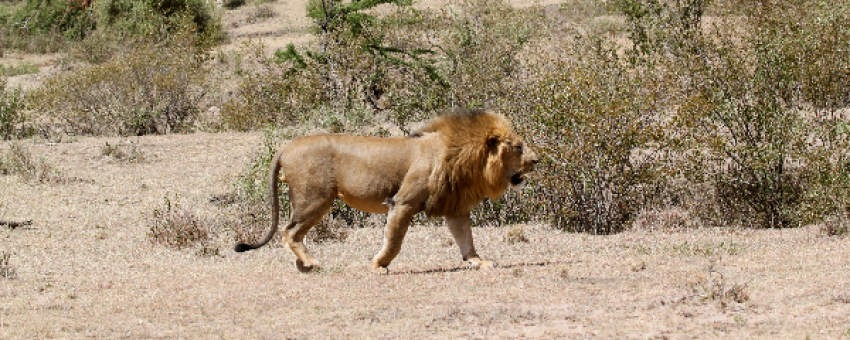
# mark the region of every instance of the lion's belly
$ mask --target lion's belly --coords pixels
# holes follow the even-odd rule
[[[351,207],[356,209],[362,211],[370,213],[387,214],[390,208],[385,204],[384,205],[385,200],[379,201],[375,201],[371,199],[366,199],[359,197],[347,195],[343,192],[339,192],[338,197]]]

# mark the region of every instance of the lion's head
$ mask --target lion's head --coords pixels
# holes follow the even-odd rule
[[[444,113],[426,124],[414,136],[426,133],[438,133],[445,146],[444,152],[434,169],[429,180],[431,195],[426,203],[425,212],[430,216],[456,216],[468,213],[471,208],[486,197],[497,199],[512,185],[519,185],[524,181],[526,173],[531,172],[538,160],[536,153],[524,143],[523,138],[516,133],[507,119],[501,115],[487,110],[468,110]]]

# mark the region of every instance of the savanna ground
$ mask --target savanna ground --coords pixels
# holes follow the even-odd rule
[[[198,255],[196,250],[179,251],[153,244],[148,236],[150,212],[162,206],[163,198],[178,196],[182,204],[205,208],[197,214],[214,217],[220,211],[209,199],[228,190],[230,184],[260,140],[259,134],[223,133],[143,137],[130,139],[145,156],[139,163],[126,163],[102,155],[103,144],[120,140],[105,138],[82,138],[71,143],[30,145],[30,151],[52,161],[71,183],[38,185],[22,183],[12,176],[0,177],[4,219],[33,219],[33,225],[0,229],[4,250],[14,255],[6,265],[14,267],[14,277],[0,285],[0,338],[31,338],[645,338],[752,338],[829,339],[846,338],[850,329],[850,238],[823,236],[818,226],[775,230],[701,228],[689,230],[659,230],[637,229],[610,236],[564,233],[542,225],[520,225],[527,242],[509,242],[508,227],[474,229],[479,252],[501,265],[490,271],[466,270],[446,228],[420,225],[409,232],[402,252],[391,267],[391,275],[382,276],[369,273],[369,259],[381,248],[380,228],[351,229],[345,241],[311,244],[324,269],[317,273],[299,274],[293,266],[293,256],[278,246],[238,255],[225,248],[216,254]],[[655,225],[664,225],[665,216],[657,215]]]
[[[381,228],[345,228],[346,237],[309,245],[324,269],[305,275],[294,270],[294,257],[278,245],[239,255],[230,250],[234,220],[227,219],[221,204],[263,143],[263,134],[226,132],[134,137],[65,137],[59,142],[37,138],[0,144],[0,156],[20,146],[52,169],[44,180],[26,180],[20,175],[0,175],[0,221],[33,221],[15,228],[0,226],[0,338],[199,338],[309,339],[314,338],[691,338],[850,339],[850,236],[827,236],[820,224],[788,229],[688,228],[680,224],[687,212],[674,208],[645,211],[627,231],[605,236],[562,232],[543,223],[474,228],[477,248],[482,255],[501,264],[497,269],[482,271],[466,270],[446,228],[419,224],[408,232],[402,251],[385,277],[369,273],[369,260],[381,248]],[[238,50],[244,41],[261,38],[268,54],[290,42],[309,41],[303,1],[280,1],[263,4],[278,14],[258,21],[259,6],[247,6],[227,12],[222,22],[233,39],[220,50]],[[151,240],[151,222],[166,205],[189,208],[198,220],[215,221],[210,246],[173,249]],[[36,65],[40,73],[8,77],[9,86],[31,89],[55,74],[62,54],[30,55],[5,50],[2,63]],[[416,6],[439,6],[437,2],[422,2]],[[118,145],[124,153],[107,152]],[[513,1],[514,5],[531,5],[525,1]]]

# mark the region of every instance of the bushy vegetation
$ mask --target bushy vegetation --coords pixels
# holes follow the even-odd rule
[[[42,159],[36,158],[25,146],[20,143],[15,142],[9,145],[9,151],[0,154],[0,174],[5,175],[14,175],[27,182],[44,184],[53,183],[61,184],[75,181],[79,181],[79,179],[67,177],[56,171],[53,165]]]
[[[141,42],[134,45],[118,58],[114,58],[104,63],[63,73],[46,81],[42,87],[34,92],[33,101],[38,110],[59,121],[66,131],[81,134],[108,135],[133,135],[158,134],[191,130],[198,111],[198,103],[206,93],[204,84],[207,73],[203,65],[205,54],[194,45],[191,37],[177,35],[170,40],[162,43]]]
[[[633,24],[635,67],[647,67],[657,73],[671,76],[669,105],[677,109],[670,130],[678,152],[684,156],[688,179],[695,183],[708,183],[713,189],[717,219],[722,223],[769,228],[794,226],[820,219],[823,212],[840,210],[846,207],[847,171],[847,117],[840,114],[848,106],[848,84],[845,71],[850,64],[850,54],[843,48],[850,39],[850,32],[846,13],[847,5],[835,5],[824,2],[794,3],[767,1],[749,7],[733,1],[710,6],[705,1],[693,0],[672,5],[653,1],[626,2],[626,12]],[[702,24],[702,17],[709,8],[716,12],[712,26]],[[812,191],[830,182],[832,193]],[[838,201],[825,203],[824,197]]]
[[[473,214],[474,224],[543,221],[563,230],[605,234],[625,230],[644,211],[675,208],[691,221],[682,225],[731,225],[762,228],[793,227],[843,216],[850,211],[850,17],[848,3],[819,0],[746,2],[738,0],[622,0],[612,1],[572,0],[560,5],[517,9],[500,0],[463,0],[441,9],[417,10],[407,1],[348,2],[332,0],[313,0],[307,6],[316,43],[288,47],[269,57],[261,44],[247,44],[235,62],[211,62],[206,49],[221,25],[204,2],[105,0],[82,12],[92,22],[79,35],[67,34],[81,41],[77,48],[87,65],[51,78],[29,98],[35,108],[74,133],[123,135],[188,131],[200,125],[228,130],[270,129],[265,143],[238,186],[236,195],[256,206],[265,206],[267,164],[282,141],[316,130],[377,135],[406,134],[414,123],[431,117],[438,110],[486,106],[506,113],[541,156],[541,163],[528,186],[497,201],[486,201]],[[198,125],[201,102],[210,90],[208,75],[211,67],[230,67],[235,91],[214,99],[221,113]],[[340,203],[328,223],[363,225],[380,224]],[[25,122],[6,112],[22,113],[22,109],[0,111],[0,131],[9,139]],[[18,7],[5,6],[0,18],[10,24]],[[122,45],[96,43],[120,41],[126,36],[143,37]],[[71,27],[57,20],[50,29],[67,31]]]
[[[88,7],[88,1],[69,1],[27,0],[23,1],[0,4],[0,24],[3,28],[0,32],[0,48],[7,48],[38,52],[55,52],[63,44],[59,43],[66,40],[80,40],[95,27],[95,19]]]
[[[388,70],[382,79],[405,79],[405,84],[383,83],[380,111],[363,94],[364,87],[342,92],[361,94],[342,98],[327,89],[327,80],[343,74],[374,74],[376,64],[352,62],[330,65],[325,58],[344,60],[364,53],[346,53],[359,46],[351,35],[332,40],[323,35],[324,50],[305,59],[293,50],[285,51],[289,63],[273,79],[285,79],[291,73],[325,75],[290,78],[270,91],[286,105],[275,107],[275,112],[307,112],[325,104],[343,112],[354,106],[380,112],[403,129],[410,119],[425,119],[428,114],[410,112],[481,106],[494,107],[510,115],[542,156],[542,164],[530,187],[493,202],[487,201],[474,213],[475,223],[545,220],[562,229],[603,234],[625,230],[641,211],[682,205],[701,224],[736,225],[764,228],[793,227],[847,210],[848,178],[848,53],[845,47],[850,40],[846,5],[817,1],[810,3],[762,2],[756,7],[733,1],[691,1],[621,0],[608,5],[581,0],[545,9],[514,9],[498,1],[463,1],[449,12],[400,10],[387,17],[407,24],[403,33],[383,24],[383,41],[406,46],[429,46],[429,70],[445,88],[426,81],[414,82]],[[303,113],[290,118],[265,120],[282,124],[302,123]],[[310,95],[293,83],[313,79]],[[587,19],[587,15],[623,18],[604,22]],[[291,111],[293,102],[303,106]]]
[[[25,114],[26,104],[23,99],[20,89],[7,90],[7,84],[5,79],[0,79],[0,139],[7,140],[22,136],[27,129],[25,125],[27,120]]]
[[[0,47],[35,52],[53,52],[66,47],[68,43],[84,41],[91,38],[97,32],[107,31],[116,36],[118,41],[125,41],[135,36],[155,36],[162,38],[171,33],[188,30],[192,30],[205,40],[217,40],[222,38],[220,20],[210,2],[202,0],[105,0],[101,1],[79,0],[24,0],[0,4],[0,24],[3,28],[0,32]]]
[[[177,197],[173,198],[166,196],[162,207],[155,209],[147,221],[149,226],[148,237],[151,242],[175,249],[181,249],[199,246],[203,249],[211,249],[207,246],[211,241],[218,227],[217,223],[203,218],[180,204]]]

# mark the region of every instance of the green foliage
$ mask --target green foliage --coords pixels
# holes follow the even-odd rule
[[[5,12],[0,6],[0,23],[5,28],[0,31],[0,48],[5,47],[27,51],[42,52],[54,52],[69,46],[68,42],[79,42],[88,39],[93,32],[106,31],[115,36],[117,41],[124,42],[131,36],[156,36],[156,39],[165,39],[167,35],[182,31],[191,31],[199,37],[198,43],[208,44],[222,40],[223,34],[219,18],[212,3],[204,0],[105,0],[99,1],[77,0],[26,0],[20,4],[7,7]],[[102,38],[98,38],[98,42],[103,42]]]
[[[311,110],[329,101],[322,90],[322,80],[316,73],[304,71],[296,76],[292,74],[292,68],[282,67],[275,63],[267,60],[264,56],[264,47],[259,44],[248,44],[241,51],[248,63],[256,64],[255,71],[245,71],[243,77],[232,98],[228,99],[222,106],[222,124],[225,129],[244,131],[275,125],[293,125],[303,122],[301,118]]]
[[[26,0],[23,6],[19,7],[9,19],[9,23],[21,34],[30,35],[39,35],[57,32],[61,32],[65,39],[78,40],[83,38],[88,31],[94,28],[95,24],[92,14],[82,1],[56,0]]]
[[[20,137],[26,129],[25,124],[27,119],[24,112],[26,106],[21,94],[20,89],[15,89],[7,92],[5,79],[0,79],[0,137],[4,140],[8,140],[16,137]]]
[[[418,46],[417,41],[401,41],[394,39],[392,32],[405,29],[404,25],[417,21],[418,12],[409,7],[412,3],[407,0],[386,0],[343,3],[337,0],[315,0],[308,4],[308,16],[316,22],[315,33],[320,39],[318,50],[301,53],[292,45],[276,53],[276,60],[281,63],[288,63],[292,68],[284,74],[288,77],[304,77],[316,80],[320,86],[313,98],[323,98],[322,102],[338,108],[348,108],[366,105],[375,110],[383,110],[392,107],[384,97],[391,93],[411,93],[406,90],[416,86],[447,86],[430,58],[435,52]],[[368,10],[383,4],[391,4],[396,6],[393,13],[384,17],[379,17],[369,14]],[[398,121],[403,124],[407,121]]]
[[[444,60],[440,67],[445,70],[446,78],[451,86],[450,107],[496,107],[508,94],[511,79],[519,73],[521,63],[518,57],[530,40],[542,37],[542,13],[534,9],[518,10],[511,7],[507,2],[500,0],[467,0],[460,3],[458,13],[446,13],[445,34],[439,46],[444,55]]]
[[[636,47],[631,52],[633,62],[647,65],[667,74],[674,80],[670,98],[673,106],[678,108],[672,128],[679,132],[671,135],[674,144],[687,160],[688,173],[690,181],[711,183],[714,189],[716,219],[720,222],[768,228],[797,226],[817,218],[817,210],[841,208],[817,202],[813,189],[826,187],[822,183],[834,183],[846,176],[841,169],[847,158],[847,132],[836,128],[842,124],[837,110],[847,106],[848,82],[841,79],[850,62],[850,55],[844,48],[850,41],[846,14],[846,4],[829,4],[825,2],[795,3],[767,1],[745,6],[733,1],[714,8],[721,15],[709,30],[701,24],[706,2],[694,1],[672,4],[649,1],[624,1],[624,12],[633,24],[631,35]],[[834,186],[829,198],[846,197],[847,185]]]
[[[27,0],[16,4],[0,5],[0,31],[0,49],[5,48],[43,53],[58,51],[66,40],[79,40],[95,27],[94,15],[81,2],[65,0]]]
[[[702,20],[706,10],[713,0],[686,0],[671,2],[656,0],[619,0],[615,2],[625,16],[630,26],[628,34],[633,46],[628,54],[633,62],[647,58],[659,53],[668,53],[678,57],[684,57],[697,52],[703,33]]]
[[[49,116],[60,119],[68,132],[98,135],[136,135],[190,131],[198,111],[198,102],[205,95],[204,84],[207,74],[203,66],[205,55],[194,44],[194,37],[178,35],[163,43],[142,42],[134,46],[121,58],[114,58],[103,64],[80,68],[49,79],[33,96],[37,108]]]
[[[204,0],[99,0],[94,2],[99,28],[115,30],[135,35],[159,35],[185,31],[196,31],[202,43],[206,39],[220,39],[221,35],[220,19],[216,15],[212,3]]]
[[[246,4],[246,0],[224,0],[222,6],[223,7],[227,9],[232,10],[242,6]]]
[[[529,111],[533,145],[537,145],[541,160],[538,172],[540,178],[536,184],[539,188],[531,200],[539,201],[538,216],[549,216],[554,226],[569,231],[605,234],[623,231],[650,199],[661,178],[656,163],[658,158],[657,143],[660,132],[655,119],[660,111],[659,104],[650,93],[657,85],[653,75],[631,68],[618,58],[613,46],[607,46],[597,39],[574,35],[574,44],[554,60],[543,60],[536,67],[539,73],[534,81],[517,90],[517,101]]]
[[[23,62],[16,65],[10,65],[8,66],[4,65],[0,65],[0,77],[9,77],[21,75],[31,74],[38,73],[38,67],[30,62]],[[0,57],[2,57],[2,53],[0,53]]]

